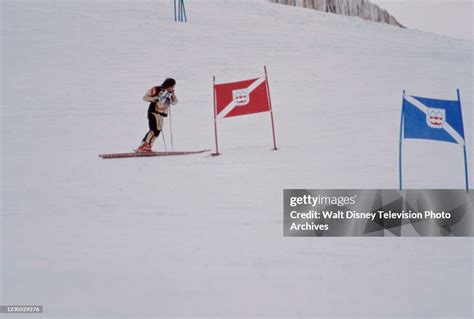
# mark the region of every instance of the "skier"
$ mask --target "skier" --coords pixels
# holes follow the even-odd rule
[[[174,92],[174,88],[176,81],[172,78],[167,78],[160,86],[156,86],[147,91],[143,98],[143,100],[150,103],[147,114],[149,126],[149,130],[143,139],[141,144],[136,151],[139,152],[151,152],[153,144],[163,128],[164,120],[163,118],[168,116],[168,112],[170,105],[174,105],[178,103],[178,100]]]

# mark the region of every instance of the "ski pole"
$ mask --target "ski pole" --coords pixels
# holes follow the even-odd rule
[[[170,129],[170,136],[171,146],[171,150],[174,151],[173,137],[172,128],[172,119],[171,106],[169,109],[169,113]]]
[[[167,154],[167,148],[165,139],[164,135],[164,131],[163,129],[161,133],[164,146],[165,151]]]

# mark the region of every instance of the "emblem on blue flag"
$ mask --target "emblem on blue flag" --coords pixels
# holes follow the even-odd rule
[[[446,113],[444,109],[434,108],[428,108],[427,111],[426,117],[426,121],[429,127],[438,129],[442,129],[444,125]]]

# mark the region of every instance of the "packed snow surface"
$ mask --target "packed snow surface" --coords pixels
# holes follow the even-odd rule
[[[44,304],[44,317],[191,316],[264,316],[431,317],[470,317],[472,313],[472,238],[283,238],[282,197],[284,188],[397,188],[399,127],[402,93],[456,100],[456,87],[461,90],[468,148],[472,151],[472,42],[262,1],[186,1],[189,23],[174,23],[172,1],[41,1],[2,1],[1,202],[2,284],[0,304]],[[146,105],[141,99],[146,90],[171,76],[177,79],[176,93],[181,102],[171,110],[175,150],[196,150],[214,147],[212,76],[220,83],[262,76],[264,64],[268,67],[279,151],[272,151],[269,113],[222,120],[218,122],[221,157],[211,157],[209,153],[182,157],[103,160],[96,156],[101,153],[127,152],[136,147],[147,130]],[[459,145],[425,141],[405,141],[405,187],[410,188],[464,188],[463,159]],[[170,141],[169,120],[164,136]],[[160,138],[154,148],[164,149]]]

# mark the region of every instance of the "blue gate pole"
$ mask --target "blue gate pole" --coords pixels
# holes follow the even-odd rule
[[[470,193],[469,192],[469,188],[468,169],[467,158],[466,141],[465,134],[462,135],[464,135],[464,143],[463,148],[464,158],[465,174],[465,178],[466,192]],[[460,91],[461,90],[457,89],[457,94],[461,115],[462,113],[461,100],[460,95]],[[464,127],[463,129],[463,133],[464,133]]]
[[[402,133],[404,114],[404,104],[405,94],[405,90],[403,90],[402,108],[401,115],[400,128],[399,147],[399,189],[400,191],[403,189],[402,184],[402,145],[403,137]]]
[[[183,12],[184,22],[187,22],[186,11],[185,9],[184,0],[182,0],[183,4],[182,2],[182,6]]]
[[[463,148],[464,150],[464,154],[465,170],[465,178],[466,188],[466,192],[469,193],[469,185],[468,176],[467,159],[467,155],[466,146],[465,144]]]
[[[186,7],[184,5],[184,0],[180,0],[183,2],[183,20],[184,22],[188,22],[188,19],[186,17]]]
[[[177,21],[177,17],[176,6],[176,0],[174,0],[174,20]]]
[[[188,19],[186,17],[186,7],[184,5],[184,0],[181,0],[183,8],[182,7],[183,15],[183,20],[184,22],[188,22]]]

